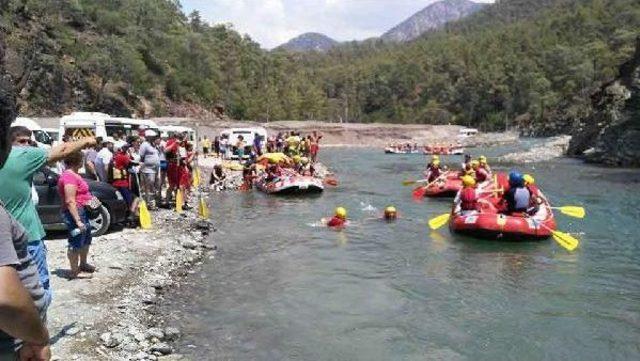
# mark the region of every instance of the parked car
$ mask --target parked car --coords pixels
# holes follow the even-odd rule
[[[33,181],[38,194],[39,200],[37,208],[39,216],[46,230],[66,230],[66,226],[62,218],[61,211],[62,202],[57,188],[57,184],[59,176],[56,172],[48,168],[44,168],[35,174]],[[102,202],[102,208],[99,215],[90,220],[93,236],[99,236],[105,234],[111,226],[120,223],[124,221],[127,213],[127,206],[121,194],[115,188],[108,184],[87,179],[90,191],[95,196]]]

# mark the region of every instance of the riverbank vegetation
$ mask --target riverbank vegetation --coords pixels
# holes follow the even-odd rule
[[[634,0],[551,0],[537,1],[503,0],[462,21],[407,44],[387,44],[374,40],[344,44],[324,54],[265,51],[247,36],[240,35],[229,25],[208,25],[197,12],[184,16],[178,0],[50,1],[24,0],[0,0],[2,28],[6,31],[8,65],[19,86],[23,113],[58,114],[74,109],[96,110],[123,115],[133,112],[143,115],[173,115],[185,105],[210,108],[223,103],[232,118],[266,120],[297,119],[339,120],[352,122],[453,123],[477,126],[487,129],[502,129],[519,117],[531,122],[543,121],[557,109],[579,115],[589,103],[589,94],[601,84],[615,77],[618,66],[631,56],[640,24],[640,3]]]

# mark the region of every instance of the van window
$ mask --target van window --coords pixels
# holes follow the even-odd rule
[[[53,140],[48,133],[42,130],[34,130],[33,133],[34,139],[38,142],[44,144],[51,145],[53,144]]]

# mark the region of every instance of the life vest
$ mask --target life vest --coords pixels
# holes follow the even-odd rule
[[[345,225],[345,220],[342,219],[334,216],[331,219],[327,224],[328,227],[341,227]]]
[[[460,198],[461,204],[460,203],[461,210],[465,211],[476,210],[477,208],[477,199],[476,190],[470,187],[466,187],[461,190]]]
[[[478,183],[480,183],[485,181],[488,179],[488,175],[487,171],[483,168],[479,167],[475,172],[475,178]]]

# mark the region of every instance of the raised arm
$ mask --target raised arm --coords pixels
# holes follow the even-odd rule
[[[48,163],[54,163],[62,160],[71,154],[75,152],[96,144],[96,140],[93,136],[76,141],[63,143],[52,148],[48,156]]]

